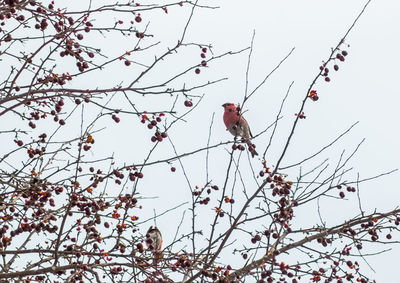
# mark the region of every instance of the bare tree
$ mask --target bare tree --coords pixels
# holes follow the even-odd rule
[[[238,111],[243,116],[246,103],[293,52],[289,52],[258,86],[251,90],[248,85],[253,46],[220,54],[214,54],[210,45],[186,41],[186,37],[194,12],[198,9],[215,9],[192,1],[179,1],[166,4],[139,4],[132,1],[97,6],[90,1],[85,8],[72,9],[58,8],[55,3],[45,5],[39,1],[1,0],[0,4],[1,38],[0,43],[1,61],[0,108],[2,151],[0,158],[0,252],[2,256],[0,278],[5,282],[36,281],[51,282],[243,282],[299,282],[304,279],[313,282],[371,282],[361,268],[368,265],[364,245],[396,243],[390,239],[400,223],[400,209],[364,212],[358,192],[362,183],[391,173],[395,170],[364,179],[348,179],[348,164],[362,142],[349,153],[343,152],[332,169],[326,161],[318,162],[319,155],[332,146],[353,128],[354,124],[320,150],[293,164],[282,165],[290,147],[297,146],[291,141],[305,117],[306,104],[319,101],[315,85],[318,80],[330,81],[330,69],[337,71],[348,55],[346,42],[348,35],[370,2],[364,8],[321,66],[304,96],[277,159],[271,160],[269,150],[276,134],[292,84],[287,89],[274,121],[264,121],[265,129],[254,136],[260,157],[253,160],[239,138],[215,144],[210,144],[214,115],[210,123],[208,145],[181,154],[169,132],[180,129],[180,124],[202,101],[201,91],[225,79],[224,77],[200,84],[188,75],[198,75],[212,62],[224,57],[248,52],[248,65],[246,75],[246,91]],[[160,231],[148,227],[137,215],[144,202],[142,181],[149,167],[166,164],[173,173],[177,170],[171,162],[179,163],[192,197],[183,203],[189,206],[191,228],[189,232],[182,232],[183,215],[172,242],[162,244]],[[97,134],[111,130],[103,126],[111,120],[117,124],[126,117],[151,132],[150,136],[134,136],[140,142],[152,144],[143,161],[130,162],[114,159],[112,152],[95,154]],[[342,202],[350,194],[357,194],[359,210],[346,221],[334,226],[327,226],[318,209],[319,223],[296,223],[295,213],[310,203],[318,203],[323,197]],[[171,46],[167,46],[149,31],[149,22],[145,18],[158,11],[166,13],[173,9],[184,9],[185,21],[177,35],[178,40]],[[182,160],[193,158],[200,154],[206,156],[206,166],[199,165],[199,170],[204,170],[207,178],[204,186],[193,186]],[[230,146],[222,185],[213,182],[213,172],[209,171],[210,153]],[[186,51],[195,63],[188,61],[154,79],[153,72]],[[112,76],[108,82],[96,82],[97,73],[107,70],[120,70],[126,68],[130,73],[121,80]],[[164,159],[157,156],[157,149],[167,141],[172,149]],[[212,204],[212,218],[199,218],[199,212]],[[168,97],[168,102],[155,104],[151,96]],[[313,169],[303,172],[301,167],[306,164],[315,164]],[[99,48],[99,41],[109,44],[114,48]],[[115,138],[125,139],[122,129]],[[169,208],[165,213],[177,210],[179,206]],[[160,218],[163,214],[156,214],[151,220]],[[232,256],[240,257],[240,261],[232,260]],[[142,154],[142,148],[132,148]]]

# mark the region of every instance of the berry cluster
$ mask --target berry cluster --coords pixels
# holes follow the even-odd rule
[[[156,130],[154,134],[151,138],[152,143],[153,142],[161,142],[168,136],[166,132],[164,131],[160,132],[160,128],[157,124],[162,122],[162,117],[166,116],[165,115],[164,113],[161,113],[157,115],[152,115],[151,119],[147,114],[143,114],[141,117],[141,121],[144,125],[147,121],[147,127],[150,131],[151,130],[156,127]],[[170,169],[173,171],[175,170]]]
[[[348,186],[347,185],[346,190],[349,192],[356,192],[356,189],[354,187]],[[342,191],[341,190],[339,194],[340,198],[344,198],[345,197],[345,193]],[[340,190],[342,189],[342,185],[345,185],[343,184],[341,185],[337,185],[336,187],[339,191]]]
[[[83,141],[78,143],[78,147],[81,148],[83,145],[83,150],[85,151],[89,151],[94,143],[95,143],[95,141],[91,135],[87,135],[89,136]]]
[[[207,61],[203,59],[207,59],[206,58],[207,49],[208,48],[204,47],[202,48],[201,49],[202,52],[201,52],[200,56],[203,60],[200,62],[200,66],[202,67],[206,67],[207,65]],[[196,68],[195,71],[196,74],[200,74],[201,71],[200,68]]]
[[[210,195],[213,189],[215,191],[219,190],[219,187],[215,185],[211,185],[211,186],[206,185],[206,186],[200,189],[197,185],[195,188],[195,190],[193,190],[192,195],[197,197],[195,200],[196,204],[198,202],[199,204],[206,205],[209,203],[210,199],[208,196],[203,198],[200,198],[203,192],[206,191],[208,195]]]
[[[336,55],[328,60],[328,62],[332,60],[335,62],[334,66],[333,67],[334,70],[337,71],[339,70],[339,66],[336,63],[336,60],[340,60],[338,61],[343,62],[345,61],[345,57],[349,54],[348,53],[346,50],[342,50],[338,49]],[[329,76],[328,77],[330,69],[327,67],[327,63],[323,63],[319,68],[321,72],[321,75],[326,78],[324,79],[326,82],[330,82],[331,80]]]

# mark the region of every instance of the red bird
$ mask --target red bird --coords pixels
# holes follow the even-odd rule
[[[252,135],[248,124],[246,120],[242,117],[240,112],[234,104],[230,103],[226,103],[221,106],[224,107],[224,112],[223,119],[227,129],[230,133],[236,137],[239,136],[243,138],[247,144],[252,157],[259,154],[255,150],[255,146],[251,142]]]

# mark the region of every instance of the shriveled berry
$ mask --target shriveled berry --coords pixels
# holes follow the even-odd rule
[[[187,107],[192,107],[193,105],[193,103],[191,101],[187,100],[184,102],[184,105]]]
[[[317,96],[316,94],[311,97],[311,98],[313,101],[317,101],[319,99],[318,94]]]

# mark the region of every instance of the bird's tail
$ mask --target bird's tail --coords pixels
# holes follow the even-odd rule
[[[247,146],[248,144],[248,149],[252,156],[253,159],[254,157],[254,156],[258,155],[257,151],[255,149],[255,145],[251,143],[251,141],[250,140],[246,140]]]
[[[161,260],[163,257],[163,252],[161,251],[154,251],[154,255],[153,264],[154,265],[156,266]]]

